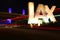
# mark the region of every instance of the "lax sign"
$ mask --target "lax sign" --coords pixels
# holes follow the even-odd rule
[[[29,23],[32,29],[34,23],[34,25],[37,24],[38,24],[39,27],[43,22],[43,19],[45,23],[49,23],[49,18],[50,20],[50,21],[54,23],[55,21],[56,23],[56,20],[53,14],[54,10],[55,10],[56,6],[52,6],[50,10],[48,6],[49,5],[38,4],[35,14],[34,11],[34,3],[33,2],[29,2],[28,4],[29,16],[28,21],[28,25]]]

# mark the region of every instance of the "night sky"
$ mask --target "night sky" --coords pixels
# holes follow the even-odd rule
[[[59,3],[60,5],[60,1],[58,0],[0,0],[0,11],[7,11],[5,12],[9,11],[7,10],[9,7],[13,8],[13,12],[20,13],[21,13],[22,9],[25,9],[26,10],[26,14],[27,12],[28,8],[27,10],[28,6],[27,7],[28,3],[29,2],[34,2],[35,6],[35,10],[36,8],[39,3],[42,4],[48,5],[50,8],[52,5],[56,5],[57,8],[60,8]]]

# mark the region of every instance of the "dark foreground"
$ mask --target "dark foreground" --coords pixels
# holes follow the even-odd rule
[[[7,40],[5,39],[10,40],[60,40],[60,31],[53,31],[41,30],[28,29],[24,29],[12,28],[0,28],[0,39],[4,40],[3,39]]]

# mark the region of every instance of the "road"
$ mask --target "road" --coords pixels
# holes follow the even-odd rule
[[[0,28],[0,39],[3,39],[1,40],[5,39],[10,40],[8,39],[13,40],[11,39],[16,40],[60,40],[60,31],[54,31],[42,30],[29,29],[25,29],[13,28]]]

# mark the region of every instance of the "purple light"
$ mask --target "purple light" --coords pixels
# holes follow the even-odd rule
[[[10,23],[11,23],[11,19],[7,19],[7,22]]]
[[[25,10],[23,8],[22,13],[22,15],[25,15]]]
[[[12,12],[12,8],[9,8],[8,11],[10,15]]]

